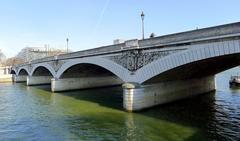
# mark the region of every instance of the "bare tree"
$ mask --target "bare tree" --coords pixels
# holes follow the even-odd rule
[[[6,58],[6,57],[1,51],[0,49],[0,66],[5,64]]]
[[[6,61],[5,65],[8,66],[12,66],[24,63],[24,60],[21,59],[16,57],[11,57],[13,58],[8,58]]]

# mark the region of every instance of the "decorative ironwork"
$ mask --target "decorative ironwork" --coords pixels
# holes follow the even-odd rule
[[[28,64],[27,67],[27,68],[29,72],[30,73],[31,73],[33,68],[32,64]]]
[[[174,53],[178,52],[179,50],[160,51],[151,52],[148,52],[141,50],[132,50],[124,52],[120,55],[111,56],[107,57],[107,58],[117,63],[126,68],[130,71],[134,72],[144,66],[158,59],[168,55]]]
[[[60,60],[56,60],[54,61],[48,62],[48,64],[52,66],[56,73],[60,68],[66,61]]]

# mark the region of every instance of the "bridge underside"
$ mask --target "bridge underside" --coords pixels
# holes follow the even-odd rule
[[[200,78],[217,74],[221,72],[237,66],[240,64],[240,54],[230,54],[232,55],[228,55],[210,58],[204,60],[198,61],[183,65],[162,73],[148,80],[143,83],[144,85],[147,84],[157,83],[170,81],[181,80],[185,80],[189,79]]]
[[[17,75],[13,73],[14,74],[13,77],[13,81],[17,83],[26,82],[27,81],[27,77],[29,74],[25,69],[21,69],[18,74],[19,75]]]
[[[79,64],[73,66],[69,68],[61,75],[59,79],[57,78],[52,79],[51,84],[51,89],[53,92],[60,91],[65,91],[81,89],[93,88],[110,86],[119,85],[123,83],[123,81],[111,72],[104,68],[96,65],[90,64]]]
[[[27,76],[27,84],[28,86],[39,85],[47,85],[51,84],[51,80],[53,77],[53,76],[49,70],[47,68],[40,66],[41,67],[37,67],[34,71],[31,76],[29,76],[31,75]]]

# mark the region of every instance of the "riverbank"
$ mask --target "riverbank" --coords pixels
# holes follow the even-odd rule
[[[11,82],[12,82],[12,74],[8,74],[4,75],[0,75],[0,83]]]

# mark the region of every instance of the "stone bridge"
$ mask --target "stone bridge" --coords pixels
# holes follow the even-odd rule
[[[123,86],[123,106],[128,111],[134,111],[169,102],[195,95],[215,90],[215,74],[239,65],[240,57],[240,23],[233,23],[224,25],[195,30],[152,38],[141,40],[129,40],[123,43],[114,45],[107,46],[66,54],[40,59],[16,66],[12,67],[12,72],[15,82],[22,82],[26,81],[28,86],[44,84],[51,84],[51,89],[53,92],[62,91],[119,85]]]

